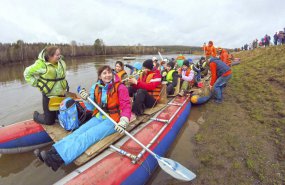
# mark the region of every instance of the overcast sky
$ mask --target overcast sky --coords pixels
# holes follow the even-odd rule
[[[200,46],[205,42],[213,40],[215,46],[227,47],[234,48],[250,42],[257,37],[259,39],[268,33],[271,37],[278,30],[282,30],[285,26],[285,0],[183,0],[70,0],[1,0],[0,9],[0,42],[4,43],[11,42],[15,42],[20,39],[26,42],[36,42],[69,43],[74,40],[78,43],[93,44],[96,38],[102,38],[106,45],[135,45],[139,43],[143,45],[181,45]]]

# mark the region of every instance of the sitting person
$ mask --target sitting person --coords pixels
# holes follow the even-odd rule
[[[115,72],[119,78],[120,80],[121,81],[127,78],[128,76],[125,70],[124,71],[124,66],[123,62],[119,61],[116,61],[115,66]]]
[[[160,70],[160,66],[157,58],[155,57],[152,58],[152,59],[154,67],[153,66],[154,71],[155,69]]]
[[[161,72],[166,70],[166,64],[169,62],[168,59],[163,59],[160,63],[160,69],[161,73],[163,73]]]
[[[201,57],[199,61],[198,60],[199,69],[200,67],[201,78],[202,78],[208,75],[209,66],[208,65],[206,61],[206,58],[205,57]]]
[[[139,62],[135,62],[133,66],[129,64],[126,64],[124,65],[130,69],[130,75],[135,76],[136,79],[138,79],[139,75],[142,71],[142,64]]]
[[[134,112],[138,116],[143,114],[145,108],[150,108],[154,106],[157,102],[159,100],[161,88],[161,77],[160,73],[157,72],[157,70],[153,70],[154,67],[153,62],[151,59],[147,59],[149,60],[144,61],[143,66],[144,68],[138,80],[134,79],[136,78],[130,78],[128,82],[132,85],[129,87],[129,94],[132,98],[134,95],[134,100],[132,108],[132,112]]]
[[[184,96],[187,91],[193,86],[195,81],[194,78],[194,71],[192,70],[191,69],[189,65],[190,65],[189,61],[188,60],[184,60],[182,67],[181,76],[182,81],[181,90],[179,93],[179,96]]]
[[[85,151],[92,145],[117,131],[117,132],[124,133],[124,131],[128,125],[131,115],[131,106],[130,99],[127,88],[115,78],[110,66],[103,66],[98,69],[98,81],[91,88],[90,93],[90,97],[84,88],[79,93],[82,99],[85,100],[89,97],[101,107],[105,111],[109,114],[112,119],[118,123],[115,127],[111,120],[105,118],[91,103],[84,101],[87,109],[93,111],[93,117],[83,125],[69,135],[54,144],[49,151],[43,151],[39,153],[39,150],[35,150],[35,155],[48,166],[52,168],[55,172],[62,164],[68,165]]]
[[[175,66],[174,62],[168,62],[166,66],[166,73],[167,73],[165,77],[165,81],[167,81],[167,95],[171,95],[174,94],[175,90],[175,88],[177,85],[178,80],[179,76],[177,71],[175,70],[174,69],[174,64]]]

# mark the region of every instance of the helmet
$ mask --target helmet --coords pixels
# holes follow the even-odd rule
[[[136,70],[141,70],[142,68],[142,64],[139,62],[135,62],[133,66],[134,66],[134,68],[138,69]]]
[[[222,51],[222,48],[220,47],[217,48],[218,51]]]
[[[193,60],[190,58],[186,59],[190,62],[188,63],[193,63]]]

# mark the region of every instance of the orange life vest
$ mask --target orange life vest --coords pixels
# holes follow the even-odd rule
[[[121,71],[117,73],[117,74],[120,79],[121,82],[123,75],[127,74],[125,70],[121,70]]]
[[[148,90],[148,93],[152,96],[157,100],[161,99],[160,98],[161,86],[162,88],[161,84],[161,82],[156,88],[152,90]],[[146,83],[150,83],[151,79],[153,79],[153,77],[155,73],[156,72],[152,72],[151,74],[150,72],[146,78]],[[142,80],[142,73],[140,76],[140,80]]]
[[[102,89],[98,86],[100,85],[96,85],[94,93],[94,99],[97,105],[98,104],[106,113],[110,114],[109,115],[114,121],[119,122],[120,118],[119,100],[118,93],[118,88],[121,83],[119,82],[118,82],[114,84],[112,88],[108,90],[107,95],[107,105],[103,105],[101,101],[102,91]],[[96,108],[93,112],[93,115],[95,115],[99,112]]]
[[[183,56],[179,56],[175,59],[178,60],[185,60],[186,59],[185,56],[181,55]]]
[[[189,67],[186,72],[185,75],[185,76],[189,76],[191,71],[191,68]],[[189,83],[191,86],[194,85],[195,82],[195,78],[193,78]]]

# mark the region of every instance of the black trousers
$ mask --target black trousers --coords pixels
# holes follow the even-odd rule
[[[168,84],[167,87],[166,91],[167,89],[167,95],[170,95],[174,94],[175,88],[174,89],[173,84]]]
[[[139,89],[137,90],[131,87],[128,88],[130,97],[133,97],[134,95],[134,101],[132,107],[132,112],[136,114],[138,116],[143,114],[145,108],[149,108],[153,107],[156,102],[156,99],[152,96],[149,94],[148,94],[147,90],[143,89]]]
[[[50,99],[44,94],[41,95],[43,95],[42,99],[42,103],[44,114],[44,123],[47,124],[53,124],[55,123],[55,119],[57,119],[57,112],[59,111],[50,111],[48,107]]]

